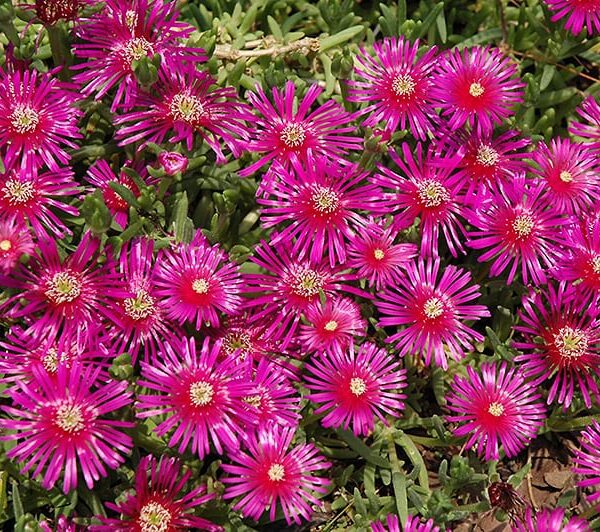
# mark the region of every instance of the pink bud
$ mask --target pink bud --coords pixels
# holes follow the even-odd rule
[[[187,169],[188,165],[188,159],[180,153],[176,152],[172,152],[162,151],[158,156],[158,160],[168,175],[172,176],[179,172],[183,172]]]

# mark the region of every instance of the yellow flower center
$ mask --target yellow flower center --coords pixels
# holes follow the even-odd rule
[[[392,80],[391,86],[394,93],[398,96],[408,96],[412,95],[415,91],[416,84],[412,76],[408,74],[404,74],[398,75]]]
[[[327,331],[331,332],[335,331],[338,327],[338,323],[336,321],[332,320],[330,320],[324,325],[324,329]]]
[[[315,210],[323,214],[330,214],[336,211],[339,206],[339,195],[331,188],[318,185],[313,187],[313,191],[311,195],[311,201]]]
[[[155,300],[146,290],[139,290],[136,294],[135,298],[126,298],[123,303],[125,312],[131,319],[138,321],[147,318],[153,314],[155,310]]]
[[[193,404],[197,406],[205,406],[209,404],[212,400],[214,395],[214,387],[209,383],[205,381],[199,381],[192,384],[189,391],[190,398]]]
[[[60,304],[72,302],[80,296],[82,287],[80,280],[69,271],[56,272],[51,279],[47,283],[45,293],[46,297],[54,304]]]
[[[567,326],[565,326],[558,331],[558,333],[554,334],[554,342],[561,356],[569,359],[578,358],[585,354],[588,350],[589,342],[587,334],[579,328],[574,328]]]
[[[200,121],[206,114],[205,108],[202,102],[194,95],[183,93],[179,93],[173,97],[169,105],[169,110],[172,118],[177,121],[182,121],[187,123],[193,125]]]
[[[478,163],[484,166],[490,167],[496,165],[499,160],[499,155],[497,151],[489,145],[485,144],[481,144],[478,149],[476,159]]]
[[[12,244],[10,240],[6,239],[5,239],[1,241],[0,242],[0,250],[4,252],[10,251],[12,247]]]
[[[227,333],[223,340],[222,348],[228,356],[238,350],[241,352],[241,359],[244,360],[252,348],[252,341],[249,333],[245,331],[236,330]]]
[[[302,146],[306,139],[306,131],[303,125],[299,123],[290,123],[285,126],[281,131],[280,136],[281,141],[287,146],[291,148],[296,148]]]
[[[385,254],[383,250],[379,248],[377,248],[373,251],[373,255],[376,260],[382,260],[385,256]]]
[[[534,227],[535,223],[531,215],[526,214],[522,214],[515,217],[512,223],[512,227],[517,236],[522,238],[530,235]]]
[[[600,274],[600,255],[596,255],[591,259],[591,263],[593,271],[596,274]]]
[[[565,183],[569,183],[573,181],[573,177],[571,173],[570,172],[565,170],[566,171],[561,171],[559,175],[560,180],[564,182]]]
[[[504,412],[504,407],[501,403],[495,402],[494,402],[489,405],[488,409],[488,413],[492,415],[493,416],[497,417],[501,416]]]
[[[85,428],[83,415],[80,406],[69,404],[64,404],[59,406],[55,413],[55,417],[54,421],[57,427],[58,427],[65,432],[70,433],[76,433],[81,431]]]
[[[482,84],[478,82],[475,82],[470,84],[469,90],[469,94],[474,97],[479,97],[483,95],[485,91],[485,90]]]
[[[260,395],[251,395],[253,396],[249,396],[242,398],[243,402],[251,406],[256,408],[260,408],[262,401],[262,399]]]
[[[141,508],[138,520],[138,522],[141,532],[166,532],[169,528],[170,521],[172,520],[172,516],[168,509],[156,502],[149,502]]]
[[[427,318],[432,319],[438,318],[443,314],[444,310],[444,305],[441,299],[435,297],[431,297],[424,303],[423,308],[423,312]]]
[[[31,133],[35,131],[39,123],[39,116],[38,112],[29,106],[20,104],[14,109],[9,118],[12,126],[15,131],[20,134]]]
[[[131,38],[122,48],[122,51],[125,57],[125,60],[130,64],[136,60],[138,61],[144,57],[154,54],[154,49],[151,43],[142,37]]]
[[[309,298],[318,295],[324,284],[324,279],[322,275],[315,271],[309,268],[302,268],[294,274],[290,284],[293,293],[301,297]]]
[[[367,388],[365,381],[359,377],[355,377],[350,380],[350,385],[349,385],[351,393],[356,396],[359,397],[365,393]]]
[[[197,293],[198,294],[204,294],[208,293],[210,285],[209,284],[208,280],[203,278],[198,278],[193,281],[192,286],[193,291]]]
[[[137,24],[138,20],[138,16],[136,11],[134,10],[127,10],[125,14],[125,18],[126,24],[127,25],[129,29],[133,30]]]
[[[431,207],[437,207],[448,201],[450,199],[450,195],[447,189],[440,183],[434,180],[424,180],[417,185],[417,190],[419,198],[423,206],[430,208]]]
[[[278,482],[282,481],[285,477],[285,470],[284,465],[277,463],[271,465],[267,473],[270,480],[274,482]]]
[[[12,205],[24,204],[34,198],[35,192],[35,187],[33,181],[22,181],[15,179],[11,179],[5,182],[3,190],[3,197]]]

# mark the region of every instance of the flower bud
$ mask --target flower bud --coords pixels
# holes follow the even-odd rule
[[[162,151],[158,156],[158,160],[168,175],[173,176],[179,172],[184,173],[188,166],[188,159],[183,155],[177,152],[172,152]]]

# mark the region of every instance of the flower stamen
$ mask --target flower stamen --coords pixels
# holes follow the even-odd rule
[[[209,383],[205,381],[199,381],[193,383],[190,387],[189,394],[191,402],[196,406],[205,406],[209,404],[213,399],[214,395],[214,387]]]

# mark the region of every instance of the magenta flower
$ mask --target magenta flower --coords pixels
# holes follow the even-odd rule
[[[223,528],[193,514],[194,510],[201,505],[215,498],[215,493],[205,494],[207,487],[202,485],[186,491],[186,484],[191,480],[192,472],[188,470],[182,473],[182,466],[178,459],[163,456],[158,460],[152,456],[143,457],[136,469],[135,482],[135,492],[127,495],[125,499],[116,504],[110,502],[106,504],[108,508],[120,514],[121,518],[111,518],[99,517],[103,524],[90,526],[89,530],[93,532],[116,532],[172,530],[185,530],[222,531]]]
[[[62,20],[69,21],[78,19],[79,11],[85,4],[90,2],[90,0],[34,0],[34,5],[29,7],[34,9],[36,16],[44,25],[51,26]]]
[[[0,68],[0,93],[4,95],[0,100],[0,147],[0,154],[7,169],[23,169],[33,178],[39,167],[45,164],[51,171],[59,171],[61,164],[67,164],[71,158],[64,147],[77,148],[73,139],[81,138],[77,124],[78,120],[82,113],[74,106],[78,96],[49,73],[43,74],[33,70],[22,71],[18,69],[6,72]]]
[[[536,434],[545,419],[545,412],[535,385],[527,381],[521,371],[514,368],[508,368],[505,361],[499,367],[493,363],[483,363],[479,373],[470,366],[466,366],[467,378],[455,374],[450,393],[446,393],[447,407],[453,414],[447,417],[448,422],[459,423],[452,433],[458,437],[469,436],[465,445],[467,449],[475,448],[478,455],[486,460],[499,459],[499,444],[503,446],[506,456],[511,457],[516,456]]]
[[[167,250],[158,257],[158,267],[155,280],[157,297],[161,299],[161,303],[166,310],[167,317],[179,323],[192,322],[199,328],[205,322],[211,326],[218,326],[220,322],[218,311],[230,316],[240,312],[242,301],[240,294],[242,287],[242,279],[239,272],[239,267],[229,259],[226,253],[217,245],[211,246],[205,239],[196,244],[181,245],[174,249]]]
[[[398,232],[393,226],[385,227],[383,220],[378,223],[371,221],[366,227],[355,235],[350,242],[348,249],[349,259],[347,263],[348,267],[357,269],[356,278],[361,279],[366,279],[370,286],[379,290],[391,284],[397,284],[402,276],[402,269],[418,254],[417,245],[410,243],[402,243],[394,244],[398,237]]]
[[[194,338],[186,338],[175,344],[165,344],[156,361],[149,363],[141,362],[141,380],[137,383],[151,393],[139,395],[136,405],[138,418],[152,418],[165,415],[164,421],[159,421],[154,431],[160,438],[171,433],[168,444],[171,448],[176,446],[179,453],[185,452],[191,444],[191,452],[197,453],[201,460],[209,453],[211,442],[218,454],[223,454],[223,446],[232,449],[239,447],[238,435],[240,431],[237,421],[252,422],[251,418],[242,407],[240,398],[247,395],[248,386],[235,379],[235,365],[233,360],[228,358],[218,361],[220,343],[211,345],[207,337],[198,351]]]
[[[564,532],[590,532],[591,529],[587,521],[578,517],[565,518],[565,508],[558,507],[552,510],[544,508],[536,512],[528,506],[523,520],[517,520],[512,529],[513,532],[529,532],[533,531]]]
[[[326,493],[330,480],[314,476],[314,472],[327,469],[332,466],[323,458],[313,444],[299,444],[288,451],[294,437],[295,428],[272,426],[269,430],[259,431],[249,436],[247,443],[248,453],[238,451],[229,455],[233,464],[223,464],[222,469],[230,475],[220,480],[227,486],[224,499],[240,498],[233,508],[241,511],[244,516],[257,520],[269,508],[269,521],[274,522],[277,508],[280,505],[288,524],[295,523],[300,524],[302,519],[308,520],[313,513],[312,505],[321,505],[316,495]]]
[[[564,214],[577,214],[597,204],[600,200],[600,183],[598,183],[597,175],[599,170],[596,151],[588,145],[571,142],[567,139],[556,138],[551,140],[550,146],[541,141],[532,155],[537,167],[534,173],[545,182],[545,194],[557,211]]]
[[[460,360],[468,350],[472,350],[472,341],[482,341],[483,337],[464,323],[465,320],[476,320],[491,316],[485,306],[467,304],[479,297],[479,285],[468,285],[471,281],[471,274],[465,270],[451,266],[445,267],[439,280],[440,260],[436,258],[425,261],[421,258],[407,267],[405,276],[397,286],[389,287],[379,294],[379,299],[374,302],[381,315],[379,326],[403,326],[403,328],[388,338],[387,342],[395,342],[401,356],[411,353],[416,353],[424,357],[425,364],[429,365],[433,356],[437,365],[447,369],[447,353],[455,360]]]
[[[358,80],[348,82],[350,87],[348,101],[369,103],[363,112],[370,115],[363,122],[363,126],[374,127],[384,122],[386,131],[392,132],[399,127],[404,130],[408,126],[415,137],[425,141],[428,133],[432,131],[438,120],[431,101],[431,76],[436,63],[436,47],[430,47],[422,56],[417,59],[419,44],[418,40],[413,43],[401,37],[384,39],[373,44],[374,57],[362,47],[356,59],[359,65],[355,69]]]
[[[386,526],[381,522],[375,522],[371,524],[371,531],[373,532],[440,532],[440,527],[434,524],[433,518],[429,520],[423,524],[418,517],[412,516],[408,516],[405,526],[401,528],[398,516],[393,514],[389,514],[386,519]]]
[[[568,17],[565,25],[565,29],[570,30],[572,34],[577,35],[582,31],[585,26],[589,35],[592,36],[596,33],[600,33],[600,3],[596,0],[544,0],[549,9],[554,12],[551,20],[555,22],[563,18]]]
[[[360,308],[351,298],[334,297],[323,303],[316,301],[307,308],[305,314],[308,325],[302,324],[298,336],[299,344],[304,352],[323,352],[346,351],[352,342],[353,336],[365,336],[367,323],[362,319]]]
[[[285,166],[294,158],[306,163],[309,154],[315,159],[325,157],[334,163],[343,165],[347,163],[344,158],[349,150],[362,150],[362,138],[346,135],[355,132],[355,127],[350,125],[356,116],[347,112],[335,101],[329,100],[310,113],[310,109],[323,89],[316,85],[311,85],[303,99],[299,103],[298,109],[294,112],[295,87],[292,81],[287,81],[284,91],[279,91],[275,86],[272,91],[274,107],[260,86],[256,85],[256,93],[249,92],[247,96],[250,103],[260,114],[252,120],[256,128],[252,138],[247,144],[248,151],[266,154],[256,162],[240,172],[242,176],[250,175],[268,162],[274,160]]]
[[[152,87],[152,93],[138,91],[134,104],[142,109],[123,114],[114,120],[119,127],[116,136],[122,146],[139,141],[161,144],[166,141],[171,143],[184,142],[188,151],[192,151],[195,138],[200,136],[215,153],[218,162],[224,162],[225,158],[220,143],[220,139],[227,145],[235,156],[239,156],[241,149],[241,140],[247,136],[246,120],[252,117],[246,105],[239,102],[235,90],[230,87],[220,88],[215,86],[216,80],[207,72],[197,70],[195,66],[190,64],[180,65],[166,63],[159,72],[158,80]]]
[[[457,256],[458,252],[464,252],[460,236],[465,234],[465,230],[459,218],[462,214],[462,205],[463,199],[460,194],[462,184],[450,165],[443,167],[430,151],[423,158],[423,145],[419,143],[417,147],[416,161],[408,144],[404,143],[402,147],[402,156],[390,150],[391,159],[402,169],[403,175],[398,174],[383,165],[379,165],[380,173],[374,176],[373,182],[385,189],[393,190],[384,195],[385,200],[378,211],[382,214],[395,213],[394,222],[398,229],[404,229],[412,225],[418,217],[422,236],[421,245],[421,253],[430,256],[437,256],[439,235],[441,231],[453,256]]]
[[[547,380],[552,382],[547,401],[550,405],[554,400],[566,409],[570,406],[576,389],[580,391],[587,407],[591,407],[591,394],[600,405],[600,393],[596,380],[600,375],[600,323],[595,311],[590,312],[594,307],[596,300],[581,296],[580,292],[561,283],[556,290],[551,284],[543,292],[533,292],[527,297],[523,298],[523,310],[519,313],[522,323],[514,328],[522,334],[524,341],[515,342],[514,347],[525,352],[515,357],[515,362],[520,362],[525,377],[534,379],[536,385]]]
[[[196,62],[205,60],[206,56],[203,50],[184,47],[180,43],[192,33],[193,27],[186,23],[177,21],[177,14],[173,3],[160,0],[107,0],[105,8],[77,27],[76,34],[83,42],[74,44],[74,54],[85,61],[72,68],[82,71],[73,78],[77,83],[81,84],[83,95],[88,96],[95,93],[97,101],[103,97],[114,87],[118,87],[111,106],[111,111],[115,112],[119,106],[132,107],[137,83],[133,69],[133,62],[159,54],[162,62],[179,63],[185,60]]]
[[[232,357],[239,363],[243,363],[251,361],[259,361],[263,358],[268,356],[277,349],[273,342],[269,339],[265,337],[265,326],[260,323],[251,324],[249,316],[245,314],[228,318],[222,326],[216,330],[211,330],[214,337],[221,340],[222,355],[226,357]]]
[[[361,171],[357,165],[347,166],[342,168],[323,159],[314,160],[309,157],[304,168],[297,159],[292,162],[293,167],[288,170],[276,162],[272,167],[274,178],[269,181],[264,190],[264,197],[257,197],[258,204],[263,206],[261,214],[261,223],[265,228],[278,227],[278,235],[271,238],[271,243],[293,241],[292,251],[301,261],[305,256],[318,263],[325,254],[329,256],[330,265],[343,264],[346,260],[346,242],[352,239],[357,231],[362,230],[367,223],[361,211],[368,211],[374,208],[381,195],[379,188],[366,182],[367,173]]]
[[[593,419],[592,422],[582,433],[580,437],[580,448],[575,451],[573,472],[583,477],[577,484],[583,488],[593,488],[593,492],[587,496],[588,500],[592,505],[596,505],[600,503],[600,423]]]
[[[45,371],[33,370],[34,378],[31,382],[22,381],[17,383],[17,388],[9,391],[13,406],[3,406],[2,410],[10,415],[12,419],[0,419],[1,428],[15,433],[0,435],[2,441],[17,441],[17,445],[6,452],[8,457],[26,463],[21,473],[25,473],[35,467],[33,477],[41,476],[44,469],[42,484],[44,489],[51,489],[56,483],[60,475],[64,473],[63,490],[66,494],[78,486],[78,471],[82,472],[86,484],[91,490],[95,482],[108,474],[107,468],[116,469],[124,460],[123,455],[128,455],[133,446],[132,440],[122,429],[133,427],[133,423],[106,419],[106,415],[131,404],[131,393],[126,382],[109,381],[100,385],[97,381],[98,370],[75,365],[68,369],[62,365],[58,369],[56,379],[49,379]]]
[[[13,215],[10,215],[4,219],[0,216],[0,271],[6,275],[14,268],[23,254],[33,254],[35,247],[29,229],[24,225],[22,221]]]
[[[398,417],[403,409],[406,396],[401,391],[407,386],[405,370],[399,368],[399,362],[384,350],[369,342],[356,349],[352,346],[349,350],[343,351],[325,352],[318,357],[312,357],[305,369],[310,373],[305,376],[305,384],[310,393],[306,398],[318,405],[314,414],[327,413],[321,422],[324,427],[351,429],[358,436],[371,434],[376,418],[388,425],[385,414]]]
[[[569,132],[573,135],[580,137],[589,142],[600,142],[600,106],[597,100],[595,100],[593,96],[588,96],[577,109],[577,113],[587,123],[579,122],[572,122],[569,128]]]
[[[467,124],[483,133],[490,133],[495,125],[499,125],[513,113],[512,107],[523,101],[523,83],[516,77],[517,69],[515,64],[497,48],[483,47],[473,47],[460,50],[456,48],[447,51],[438,57],[438,65],[431,94],[434,106],[442,108],[442,116],[448,118],[448,126],[453,130]]]
[[[189,162],[187,157],[177,152],[172,152],[162,151],[158,156],[158,161],[167,175],[174,176],[178,173],[184,173],[188,166]]]
[[[516,178],[510,183],[500,187],[480,208],[473,212],[469,222],[478,230],[469,233],[468,246],[475,249],[488,249],[478,258],[480,262],[493,261],[490,268],[490,276],[497,276],[510,267],[506,284],[512,283],[520,266],[522,280],[525,284],[531,281],[538,286],[546,281],[546,270],[553,267],[558,252],[559,228],[568,222],[544,196],[545,184],[538,182],[531,184],[520,178]]]
[[[38,238],[46,238],[50,235],[60,239],[71,233],[59,216],[54,212],[57,210],[72,216],[76,216],[80,213],[76,207],[69,205],[64,201],[79,193],[78,185],[73,178],[73,172],[68,169],[61,169],[55,172],[46,172],[35,174],[28,171],[15,171],[0,177],[0,219],[14,216],[30,225]]]

